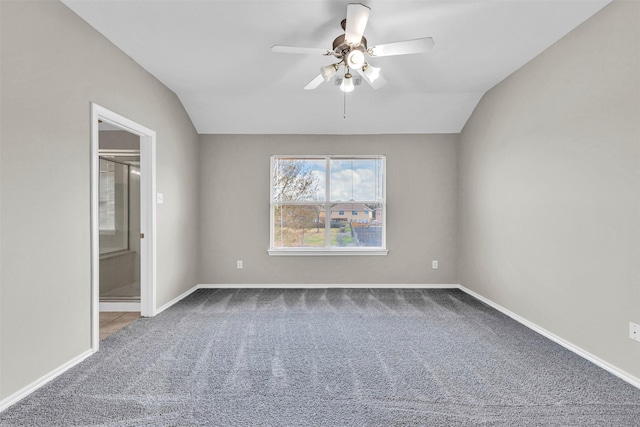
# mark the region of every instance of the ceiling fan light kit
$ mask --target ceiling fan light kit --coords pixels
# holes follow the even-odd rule
[[[380,68],[372,66],[365,62],[362,68],[362,72],[369,82],[373,83],[374,82],[380,77]]]
[[[351,69],[356,70],[361,69],[364,64],[364,59],[365,61],[364,54],[359,50],[355,49],[350,51],[347,55],[345,60],[347,67]]]
[[[355,88],[353,81],[352,76],[348,71],[345,75],[340,87],[341,90],[346,93],[352,92]]]
[[[327,65],[320,68],[320,74],[305,86],[304,90],[313,90],[323,82],[330,80],[337,73],[341,66],[345,66],[345,75],[340,87],[344,92],[350,92],[354,90],[354,86],[351,71],[357,71],[375,90],[385,86],[386,81],[380,73],[380,68],[375,67],[366,62],[366,56],[376,57],[422,53],[429,51],[434,45],[433,39],[429,37],[384,44],[370,47],[367,46],[367,40],[363,35],[371,10],[368,6],[358,3],[349,3],[347,7],[347,17],[340,22],[345,33],[334,39],[332,50],[316,48],[295,47],[275,45],[271,49],[273,53],[321,54],[325,56],[332,56],[339,59],[338,63]]]
[[[332,76],[336,74],[336,73],[339,68],[339,64],[331,64],[321,68],[321,74],[324,80],[324,81],[328,81]]]

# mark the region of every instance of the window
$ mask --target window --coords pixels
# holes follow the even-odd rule
[[[362,255],[386,255],[385,216],[385,156],[271,156],[271,238],[269,254],[274,255],[334,255],[339,254]]]
[[[128,249],[129,245],[129,167],[125,164],[108,159],[100,158],[99,163],[99,222],[100,244],[100,254],[114,252]]]
[[[99,228],[100,232],[110,232],[114,234],[116,229],[115,222],[116,186],[115,181],[117,164],[106,160],[100,159],[99,164],[100,168],[99,173]]]

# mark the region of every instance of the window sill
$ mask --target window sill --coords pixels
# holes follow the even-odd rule
[[[349,248],[331,249],[305,248],[288,248],[284,249],[271,249],[267,251],[270,256],[385,256],[389,253],[387,249],[377,248],[366,249],[362,248],[354,249]]]

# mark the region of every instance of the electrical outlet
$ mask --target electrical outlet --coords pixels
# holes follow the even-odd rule
[[[629,337],[633,340],[639,341],[640,343],[640,325],[630,322],[629,325]]]
[[[237,260],[237,269],[243,269],[243,261],[241,260]]]
[[[438,260],[433,260],[432,263],[432,269],[438,269],[439,267]]]

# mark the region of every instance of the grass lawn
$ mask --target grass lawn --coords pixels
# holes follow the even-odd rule
[[[274,237],[276,247],[299,247],[302,240],[302,230],[284,227],[281,229],[276,229]],[[304,230],[304,247],[323,247],[325,244],[325,232],[322,227],[318,232],[316,228],[309,228]],[[337,246],[337,236],[339,229],[335,228],[331,228],[331,246]]]

